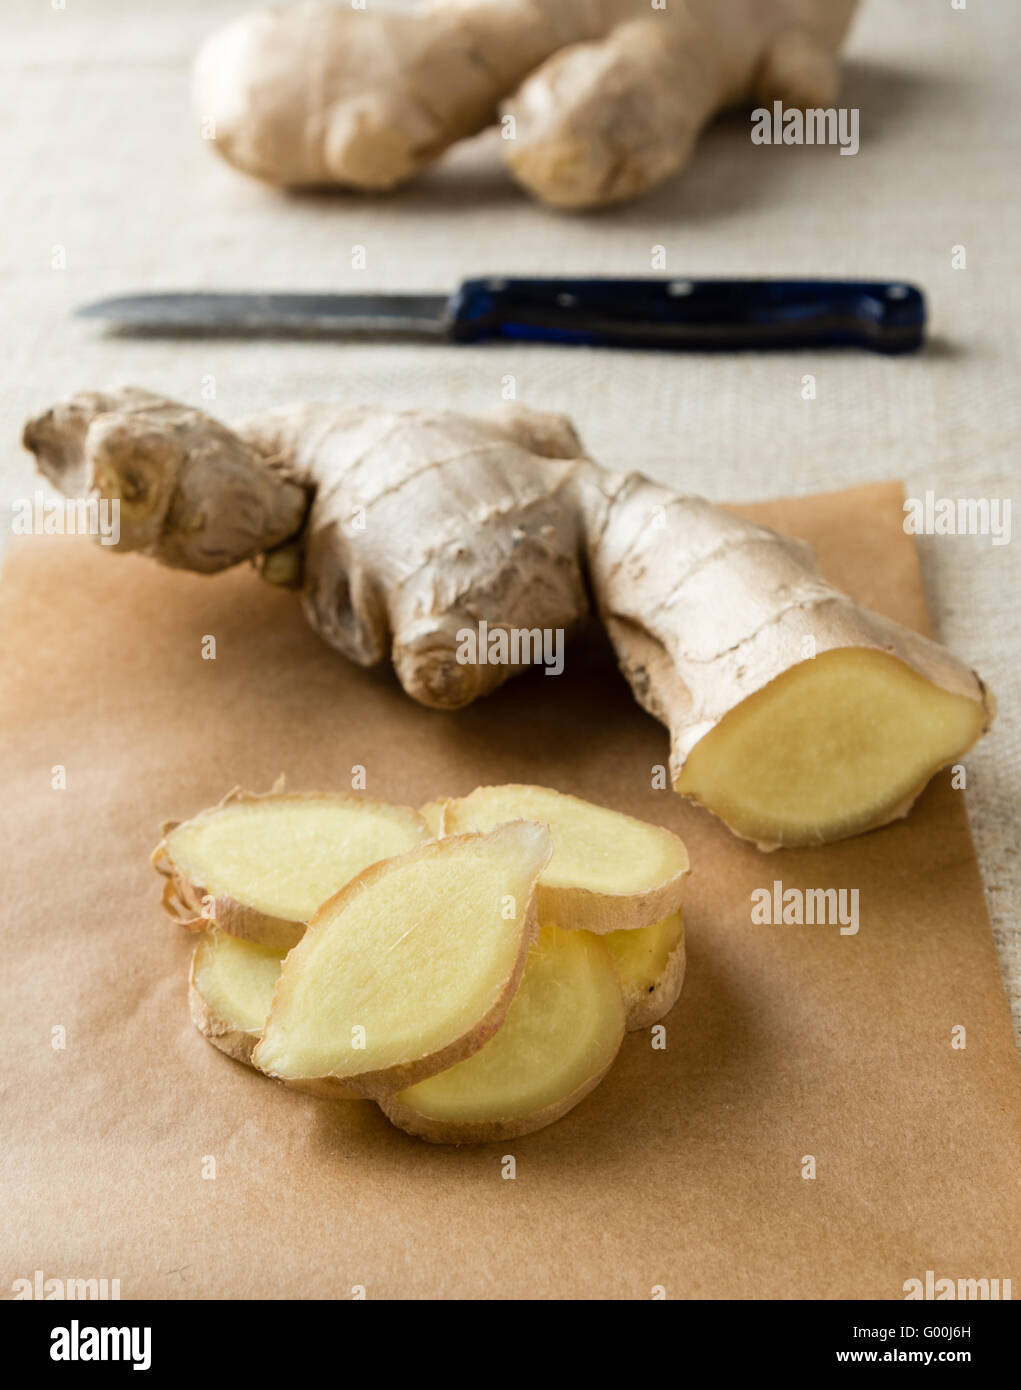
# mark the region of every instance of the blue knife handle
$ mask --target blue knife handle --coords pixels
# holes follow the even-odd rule
[[[806,347],[858,347],[885,353],[907,353],[923,345],[927,309],[920,289],[902,282],[737,280],[495,279],[466,280],[448,305],[447,328],[451,340],[464,343],[499,339],[577,345],[685,350],[772,349]]]

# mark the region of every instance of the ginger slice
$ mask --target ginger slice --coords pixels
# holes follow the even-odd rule
[[[164,837],[153,856],[154,867],[168,878],[163,904],[183,925],[203,927],[210,918],[224,931],[275,950],[287,951],[301,939],[306,924],[318,907],[373,863],[407,852],[430,839],[429,827],[414,810],[355,795],[272,792],[261,797],[233,791],[219,804],[182,823],[166,826]]]
[[[201,934],[193,953],[189,981],[189,1004],[192,1020],[199,1032],[212,1044],[231,1058],[253,1067],[252,1054],[261,1037],[270,1009],[285,954],[230,935],[214,927]],[[338,1100],[358,1099],[358,1094],[330,1077],[307,1083],[301,1088],[323,1098]]]
[[[530,950],[522,981],[501,1029],[481,1050],[439,1074],[379,1101],[391,1122],[419,1137],[439,1143],[465,1143],[517,1137],[551,1124],[580,1102],[601,1081],[617,1054],[625,1031],[625,1007],[610,949],[601,938],[582,932],[568,932],[547,924]]]
[[[550,833],[540,825],[518,821],[485,834],[471,834],[430,842],[403,856],[370,866],[317,911],[302,939],[285,960],[263,1036],[252,1055],[256,1065],[268,1074],[290,1082],[329,1077],[350,1083],[359,1093],[373,1097],[403,1088],[447,1068],[481,1048],[502,1024],[519,984],[530,945],[537,931],[535,885],[551,854]]]
[[[215,1046],[232,1058],[250,1064],[252,1052],[260,1037],[271,1006],[283,959],[283,953],[241,940],[215,928],[202,934],[193,952],[189,983],[189,1006],[195,1027]]]
[[[655,924],[679,909],[684,878],[690,870],[685,844],[665,829],[546,787],[511,784],[479,788],[460,800],[448,802],[443,813],[443,834],[488,830],[498,824],[520,818],[549,825],[553,840],[553,858],[539,881],[539,922],[552,922],[567,930],[586,930],[598,934],[641,928]]]
[[[683,917],[679,911],[660,922],[642,929],[614,931],[602,937],[611,953],[621,985],[627,1010],[627,1031],[637,1031],[650,1026],[666,1015],[677,1001],[684,982],[686,958]]]
[[[855,834],[905,815],[934,772],[960,758],[980,736],[988,710],[975,698],[943,689],[893,656],[877,649],[847,648],[827,651],[786,671],[725,715],[693,748],[675,780],[675,790],[709,808],[737,834],[768,850],[783,845],[821,844]]]

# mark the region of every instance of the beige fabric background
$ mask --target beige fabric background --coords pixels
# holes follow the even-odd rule
[[[203,33],[246,6],[243,0],[65,0],[4,0],[0,118],[2,392],[0,396],[0,506],[7,535],[10,503],[36,486],[17,439],[25,415],[78,388],[131,382],[202,405],[225,417],[297,397],[482,408],[495,403],[509,374],[523,401],[573,414],[592,452],[614,467],[638,467],[677,486],[721,499],[747,499],[838,488],[856,482],[901,476],[911,495],[1007,497],[1017,493],[1019,418],[1018,170],[1021,166],[1016,69],[1021,13],[1014,0],[973,0],[960,12],[947,0],[866,0],[848,52],[844,102],[861,110],[862,150],[854,159],[830,149],[753,148],[745,117],[730,118],[709,132],[685,176],[638,205],[587,219],[555,216],[530,204],[504,177],[490,137],[459,153],[412,189],[392,198],[288,197],[251,183],[217,160],[197,136],[188,96],[188,61]],[[664,247],[668,274],[848,274],[919,280],[932,297],[933,342],[924,356],[894,361],[865,355],[677,356],[531,348],[459,349],[300,343],[134,342],[109,338],[67,315],[78,302],[128,289],[197,287],[445,289],[473,272],[650,274],[655,247]],[[1021,1040],[1021,878],[1017,865],[1021,727],[1017,632],[1021,541],[994,548],[988,538],[928,538],[921,543],[930,602],[942,639],[981,670],[1001,698],[996,732],[968,759],[969,803],[1001,962]],[[801,399],[803,374],[816,375],[818,399]],[[967,270],[950,267],[955,245],[967,250]],[[365,247],[366,270],[351,269],[354,247]],[[52,269],[55,247],[65,248],[66,269]]]

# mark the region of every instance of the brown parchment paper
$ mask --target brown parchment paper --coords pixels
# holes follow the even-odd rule
[[[248,571],[205,581],[67,538],[31,538],[13,546],[0,587],[3,901],[3,1166],[0,1295],[20,1276],[120,1278],[122,1297],[352,1297],[569,1298],[732,1297],[900,1297],[909,1278],[1011,1277],[1021,1289],[1019,1071],[961,794],[941,775],[906,822],[826,850],[763,855],[649,780],[667,753],[666,733],[637,710],[601,641],[580,644],[559,679],[530,675],[460,715],[418,709],[385,673],[354,670],[303,627],[294,597],[267,589]],[[369,1103],[333,1104],[289,1092],[221,1056],[192,1030],[185,1001],[190,938],[163,919],[148,857],[163,817],[192,814],[237,782],[262,790],[284,771],[295,788],[348,788],[354,764],[366,768],[368,794],[414,803],[502,780],[541,781],[670,826],[691,851],[688,979],[658,1052],[646,1032],[629,1036],[608,1079],[555,1127],[508,1144],[460,1149],[427,1146],[394,1130]],[[901,489],[893,484],[742,509],[816,544],[829,577],[875,608],[921,629],[928,627],[915,551],[901,527]],[[861,928],[752,926],[749,894],[778,879],[786,886],[859,888]],[[216,637],[216,661],[201,659],[204,636]],[[51,787],[56,766],[66,767],[67,790]],[[966,1029],[966,1049],[951,1048],[954,1027]],[[816,1178],[802,1177],[805,1156],[815,1157]]]

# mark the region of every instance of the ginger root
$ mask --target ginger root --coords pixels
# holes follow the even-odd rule
[[[589,591],[638,701],[670,730],[673,788],[717,814],[734,832],[763,846],[820,844],[875,828],[905,814],[935,771],[958,760],[991,724],[996,705],[978,676],[939,645],[854,603],[823,580],[810,548],[697,498],[681,496],[641,475],[611,473],[588,458],[568,420],[514,406],[486,415],[300,405],[262,412],[228,430],[197,411],[131,389],[76,397],[28,423],[24,438],[46,476],[68,495],[120,496],[129,515],[118,546],[203,573],[256,556],[268,582],[298,585],[306,618],[327,642],[363,666],[390,658],[407,693],[434,709],[459,709],[531,664],[521,645],[504,664],[481,659],[479,631],[571,635],[586,615]],[[110,469],[109,438],[118,440],[115,472]],[[666,902],[650,923],[674,911]]]
[[[643,0],[430,0],[404,13],[309,2],[255,11],[225,26],[206,41],[196,58],[193,99],[204,132],[224,158],[245,172],[279,186],[330,185],[373,191],[389,190],[408,180],[453,144],[500,120],[507,167],[524,188],[551,207],[592,209],[638,196],[682,169],[702,129],[717,111],[752,99],[802,108],[831,105],[838,85],[836,57],[858,0],[674,0],[658,9]]]
[[[737,834],[765,848],[826,843],[875,828],[906,814],[934,773],[962,756],[992,724],[996,702],[977,675],[936,643],[860,606],[826,582],[808,545],[734,516],[701,499],[680,496],[638,475],[612,477],[597,475],[605,506],[599,526],[590,528],[589,570],[604,623],[638,702],[670,729],[673,789],[713,811]]]

